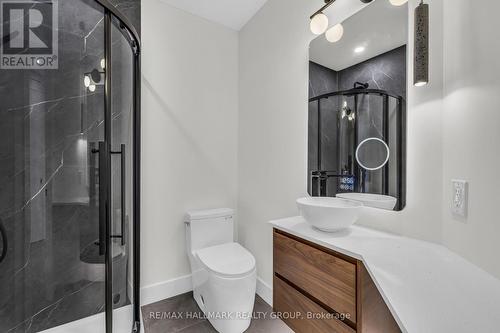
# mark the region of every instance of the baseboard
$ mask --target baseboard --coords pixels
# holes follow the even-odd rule
[[[153,303],[188,292],[192,290],[192,284],[191,275],[188,275],[158,283],[147,286],[141,288],[141,306]]]
[[[258,276],[257,280],[257,284],[256,293],[267,303],[272,307],[273,301],[273,296],[272,287],[270,286],[260,278]]]
[[[188,275],[158,283],[147,286],[141,288],[141,306],[153,303],[188,292],[192,290],[192,284],[191,275]],[[272,292],[272,287],[265,282],[261,278],[257,278],[256,293],[267,303],[272,306],[273,293]]]

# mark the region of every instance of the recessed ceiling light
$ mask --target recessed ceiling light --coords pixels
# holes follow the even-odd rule
[[[354,52],[358,54],[363,52],[365,51],[365,47],[363,46],[358,46],[360,47],[356,47],[354,50]]]

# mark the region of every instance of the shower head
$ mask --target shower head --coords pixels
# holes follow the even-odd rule
[[[368,83],[355,82],[354,85],[354,89],[368,89],[369,85]]]

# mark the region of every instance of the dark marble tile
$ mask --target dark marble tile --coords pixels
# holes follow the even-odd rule
[[[339,72],[339,89],[344,90],[353,88],[354,82],[369,83],[370,88],[386,90],[394,94],[406,97],[406,46],[402,46],[368,60],[345,69]]]
[[[339,76],[338,72],[332,70],[316,63],[310,61],[309,66],[309,98],[315,97],[324,94],[334,91],[337,91],[339,87],[339,81],[338,83]]]

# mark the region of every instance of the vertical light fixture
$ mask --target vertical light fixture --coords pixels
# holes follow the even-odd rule
[[[310,28],[311,32],[317,35],[323,34],[327,31],[329,22],[327,17],[323,12],[337,0],[324,0],[325,5],[323,5],[320,9],[310,16]],[[341,24],[338,24],[329,30],[326,37],[331,42],[336,42],[342,38],[343,32],[343,28]],[[363,3],[368,4],[374,0],[359,0]],[[409,1],[407,0],[399,0],[402,1]]]
[[[415,10],[414,46],[414,86],[423,86],[429,83],[429,4],[424,4],[423,0],[421,0],[420,4]]]

